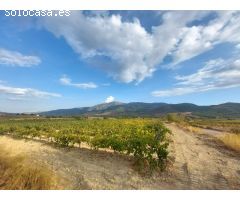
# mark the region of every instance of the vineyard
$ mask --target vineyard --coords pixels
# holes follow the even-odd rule
[[[42,118],[40,119],[1,119],[0,124],[0,134],[9,134],[15,137],[26,138],[30,138],[48,141],[65,147],[77,146],[80,148],[82,143],[86,144],[93,149],[110,149],[116,152],[134,157],[135,162],[139,167],[146,166],[152,169],[164,169],[167,160],[168,152],[168,135],[171,131],[164,126],[159,119],[100,119],[70,118],[60,119]]]

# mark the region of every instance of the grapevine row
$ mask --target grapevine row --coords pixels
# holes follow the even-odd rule
[[[66,147],[77,145],[80,147],[82,143],[86,143],[94,149],[105,148],[121,153],[134,156],[136,162],[140,165],[148,165],[151,169],[158,168],[163,169],[167,159],[168,151],[167,149],[169,144],[167,139],[170,132],[158,119],[75,119],[70,118],[66,119],[27,119],[19,120],[9,119],[0,121],[0,134],[8,133],[16,137],[44,139]]]

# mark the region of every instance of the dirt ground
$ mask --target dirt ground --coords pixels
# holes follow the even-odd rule
[[[231,150],[226,148],[221,142],[216,139],[216,136],[222,134],[222,132],[207,130],[202,129],[200,133],[190,133],[183,130],[174,125],[167,125],[168,128],[172,130],[173,134],[173,144],[175,160],[173,169],[173,174],[176,179],[175,183],[176,189],[182,188],[189,189],[240,189],[240,154]]]
[[[160,174],[156,173],[151,177],[142,176],[132,168],[133,161],[126,156],[111,152],[103,151],[96,151],[86,148],[62,148],[43,142],[31,140],[18,139],[14,139],[8,136],[0,136],[0,145],[8,150],[10,155],[17,155],[15,154],[25,155],[34,163],[45,165],[56,173],[60,178],[59,184],[60,188],[69,189],[240,189],[240,157],[239,153],[234,152],[224,147],[220,142],[216,141],[215,136],[204,131],[200,134],[191,133],[184,131],[173,124],[166,125],[173,131],[170,156],[174,159],[173,165],[168,168],[166,172]]]

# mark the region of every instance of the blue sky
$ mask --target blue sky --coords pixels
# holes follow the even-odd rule
[[[32,112],[63,108],[89,106],[114,100],[124,102],[158,102],[177,103],[188,102],[202,105],[217,104],[225,102],[240,102],[240,13],[232,11],[139,11],[73,11],[69,17],[4,17],[4,11],[0,11],[0,111],[9,112]]]

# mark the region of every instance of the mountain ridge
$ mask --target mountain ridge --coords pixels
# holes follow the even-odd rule
[[[202,106],[190,103],[169,104],[167,103],[155,103],[133,102],[129,103],[115,102],[109,103],[104,103],[89,107],[85,107],[66,109],[60,109],[43,112],[39,112],[38,114],[46,116],[134,116],[134,117],[138,116],[147,117],[151,116],[156,117],[164,115],[170,113],[190,113],[197,116],[207,117],[211,117],[218,118],[216,117],[236,118],[240,118],[240,103],[229,102],[216,105]]]

